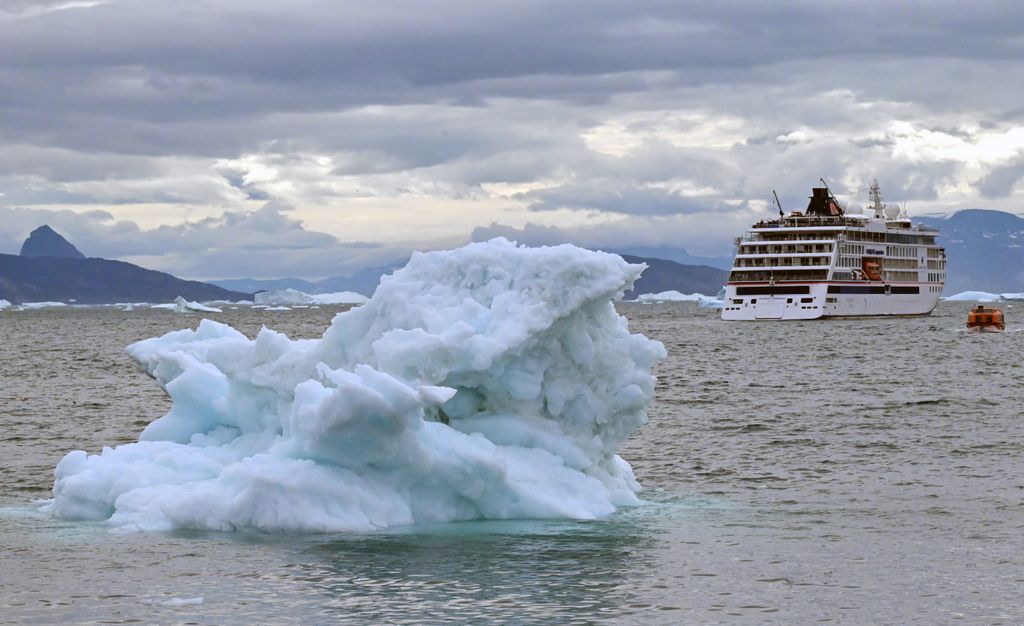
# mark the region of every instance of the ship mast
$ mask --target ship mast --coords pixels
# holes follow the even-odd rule
[[[884,218],[884,210],[885,206],[882,201],[879,184],[876,177],[873,182],[869,190],[869,197],[872,202],[871,208],[874,210],[875,217],[879,219]]]

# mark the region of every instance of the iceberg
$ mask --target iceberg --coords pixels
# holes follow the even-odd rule
[[[254,294],[254,302],[258,305],[280,305],[325,304],[329,305],[346,304],[362,304],[369,300],[364,295],[349,291],[330,293],[310,294],[290,288],[282,290],[261,292]]]
[[[944,301],[953,302],[962,301],[985,302],[997,302],[1003,300],[1002,296],[998,294],[980,291],[965,291],[943,298]]]
[[[360,532],[406,525],[480,519],[543,518],[596,519],[613,513],[618,507],[638,505],[640,488],[629,464],[616,453],[621,443],[646,420],[646,407],[654,394],[653,364],[667,355],[661,343],[631,332],[613,304],[638,278],[645,266],[626,263],[620,256],[568,246],[529,249],[500,238],[450,251],[414,254],[407,266],[384,279],[366,305],[337,314],[320,339],[294,340],[264,327],[253,340],[225,324],[203,319],[195,330],[181,330],[131,345],[128,353],[172,398],[171,410],[145,427],[137,441],[90,454],[70,451],[56,466],[53,496],[43,508],[61,519],[101,520],[123,530],[207,529],[276,532]]]
[[[9,308],[13,305],[12,304],[11,302],[5,299],[0,299],[0,310],[4,309]]]

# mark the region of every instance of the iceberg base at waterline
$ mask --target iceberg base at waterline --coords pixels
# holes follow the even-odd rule
[[[134,530],[200,529],[281,532],[333,532],[366,531],[404,525],[478,519],[553,518],[593,519],[613,513],[617,507],[638,504],[639,486],[628,463],[616,454],[617,447],[643,422],[654,390],[653,364],[666,355],[663,345],[630,331],[611,303],[631,286],[643,268],[613,255],[566,246],[528,249],[500,238],[454,250],[414,255],[407,266],[384,280],[365,305],[338,314],[320,339],[294,340],[264,327],[254,340],[225,325],[204,319],[195,330],[186,329],[131,345],[128,353],[167,391],[173,402],[170,412],[146,426],[138,442],[101,450],[100,454],[72,451],[56,466],[53,498],[42,507],[59,518],[103,520],[115,528]]]

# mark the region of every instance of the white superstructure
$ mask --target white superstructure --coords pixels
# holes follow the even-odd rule
[[[806,211],[783,214],[777,219],[759,222],[737,241],[737,252],[728,280],[722,314],[724,320],[812,319],[826,317],[898,315],[925,315],[933,310],[943,289],[946,276],[946,258],[944,249],[936,244],[937,230],[914,224],[898,206],[883,204],[876,180],[870,190],[872,203],[862,215],[845,211],[826,186],[814,189]]]

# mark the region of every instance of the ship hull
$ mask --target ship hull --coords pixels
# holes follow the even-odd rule
[[[851,283],[821,282],[783,285],[727,285],[724,304],[721,316],[723,320],[740,321],[800,320],[840,317],[918,316],[930,314],[938,302],[940,289],[928,284],[894,284],[887,287],[880,283]],[[905,293],[916,289],[919,293]]]

